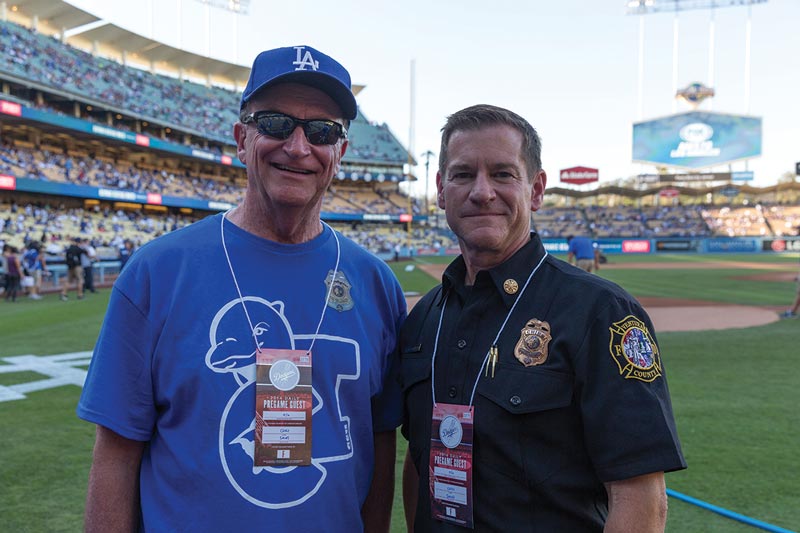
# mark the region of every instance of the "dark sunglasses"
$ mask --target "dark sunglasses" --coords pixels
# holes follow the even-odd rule
[[[320,119],[303,120],[286,114],[270,111],[258,111],[241,117],[241,123],[246,124],[254,122],[259,133],[274,138],[284,140],[290,137],[297,127],[301,125],[308,142],[314,145],[334,145],[341,139],[347,139],[347,131],[344,126],[332,120]]]

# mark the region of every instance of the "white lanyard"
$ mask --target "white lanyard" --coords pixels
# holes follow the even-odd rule
[[[511,308],[507,314],[489,349],[481,365],[470,396],[469,407],[472,406],[476,389],[482,373],[491,353],[491,348],[496,345],[507,323],[517,304],[522,298],[522,296],[533,277],[549,253],[546,250],[543,256],[537,265],[533,268],[520,292]],[[435,361],[442,322],[449,295],[443,302],[438,323],[434,345],[434,349],[431,364],[431,377],[432,399],[434,407],[436,405],[435,394]]]
[[[222,246],[237,293],[248,322],[255,345],[257,351],[260,348],[253,324],[246,307],[242,293],[235,274],[226,244],[225,238],[224,225],[225,219],[233,208],[224,213],[222,217],[220,226]],[[338,272],[341,251],[339,239],[335,231],[323,221],[321,223],[330,229],[336,242],[337,254],[332,277],[328,289],[321,315],[315,332],[307,352],[311,352],[312,349],[320,330],[330,298],[335,279]]]

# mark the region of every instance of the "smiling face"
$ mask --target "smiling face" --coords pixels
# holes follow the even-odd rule
[[[502,263],[528,242],[530,231],[530,214],[541,207],[547,176],[542,170],[528,169],[522,154],[522,134],[515,128],[505,125],[494,125],[478,129],[456,130],[450,137],[447,148],[447,160],[442,172],[437,173],[438,203],[445,210],[448,223],[457,236],[468,268],[468,276],[474,279],[474,274],[479,270],[491,268]]]
[[[239,123],[234,126],[238,157],[247,167],[248,184],[245,201],[249,211],[273,217],[294,216],[300,211],[301,217],[317,224],[322,201],[326,190],[338,169],[347,145],[347,140],[340,140],[334,145],[312,145],[306,138],[302,127],[297,127],[287,139],[281,140],[260,134],[254,123],[246,124]],[[306,85],[286,83],[269,87],[261,91],[248,102],[247,113],[268,110],[287,114],[300,119],[329,119],[344,125],[341,111],[335,102],[324,92]]]

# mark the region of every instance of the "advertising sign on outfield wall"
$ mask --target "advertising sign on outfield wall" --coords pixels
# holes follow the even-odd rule
[[[755,239],[742,239],[730,238],[718,239],[712,238],[705,241],[706,251],[711,253],[716,252],[733,252],[737,253],[758,251],[758,241]]]
[[[669,239],[671,240],[656,240],[655,245],[656,252],[697,252],[699,247],[697,240]]]
[[[622,253],[650,253],[651,249],[651,240],[622,240]]]
[[[697,169],[760,156],[762,148],[762,118],[728,114],[693,111],[653,120],[633,124],[633,161],[682,168]]]
[[[764,239],[762,242],[762,251],[767,252],[800,252],[800,238],[777,238],[775,239]]]

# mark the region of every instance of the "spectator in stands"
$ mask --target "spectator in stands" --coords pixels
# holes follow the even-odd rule
[[[335,60],[308,46],[269,50],[257,56],[241,100],[240,121],[233,126],[238,158],[247,166],[248,185],[243,202],[234,209],[158,238],[136,251],[116,281],[77,411],[80,417],[98,424],[86,508],[86,530],[95,531],[135,527],[156,531],[183,530],[233,531],[263,527],[276,531],[389,531],[395,459],[395,430],[401,419],[401,394],[394,349],[406,306],[402,290],[387,265],[320,221],[321,202],[347,148],[347,127],[358,111],[347,71]],[[265,430],[262,417],[292,415],[294,446],[284,447]]]
[[[60,298],[63,302],[69,299],[67,292],[70,284],[74,282],[76,287],[77,299],[83,299],[84,295],[84,279],[82,263],[83,263],[83,257],[86,253],[84,249],[80,246],[81,242],[81,237],[75,237],[73,242],[67,249],[65,255],[65,261],[67,269],[67,273],[66,278],[62,287]]]
[[[4,288],[5,300],[15,302],[20,289],[20,282],[23,269],[18,257],[18,249],[12,245],[4,244],[2,253],[5,265],[5,281]]]
[[[573,236],[571,235],[567,237],[568,249],[567,261],[588,272],[599,270],[600,258],[600,254],[599,250],[589,237],[581,236]]]

